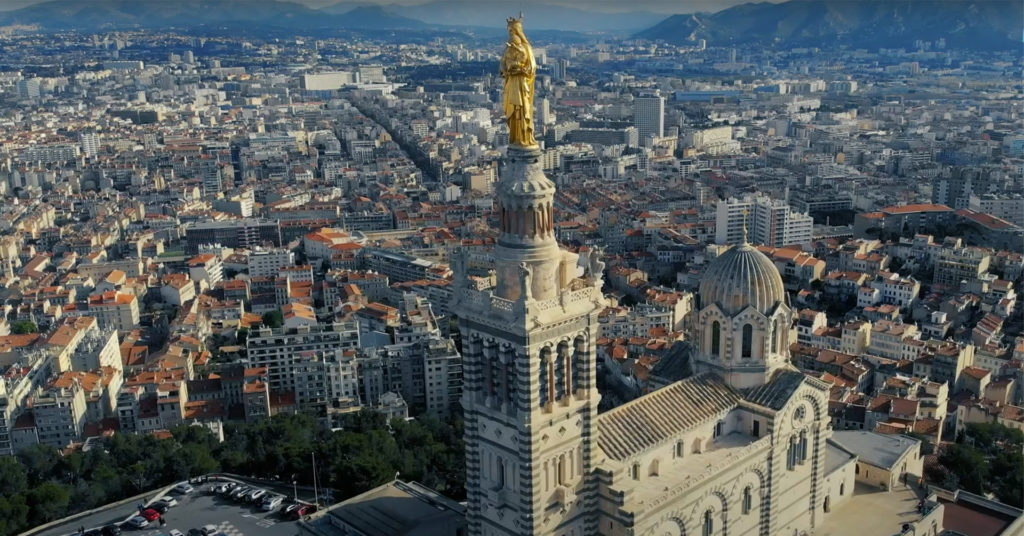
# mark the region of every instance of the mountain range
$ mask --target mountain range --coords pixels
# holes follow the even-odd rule
[[[384,6],[390,11],[434,25],[504,28],[506,18],[521,11],[525,14],[526,24],[530,29],[557,30],[584,32],[610,32],[628,34],[648,28],[664,19],[666,14],[638,10],[612,13],[590,9],[553,5],[537,0],[507,3],[472,0],[439,0],[417,5],[396,5]],[[327,13],[346,13],[358,4],[345,1],[323,8]],[[695,2],[694,5],[704,5],[704,2]]]
[[[29,6],[21,9],[0,13],[0,26],[17,24],[38,26],[43,29],[56,30],[74,29],[84,31],[121,28],[191,27],[201,25],[245,25],[308,30],[335,28],[342,29],[386,29],[423,28],[428,25],[421,21],[401,16],[379,6],[359,6],[343,14],[331,14],[295,3],[278,0],[175,0],[171,1],[109,0],[82,1],[78,0],[56,0]]]
[[[823,47],[837,44],[866,49],[912,47],[915,40],[933,41],[943,38],[948,47],[982,50],[1020,50],[1024,20],[1024,3],[1019,0],[792,0],[781,4],[761,3],[742,4],[710,14],[675,15],[648,29],[637,33],[636,37],[679,44],[692,44],[701,39],[706,39],[709,45],[748,44]]]
[[[273,28],[304,34],[324,34],[339,30],[416,30],[422,32],[474,29],[497,38],[510,9],[523,10],[529,29],[542,31],[545,37],[562,32],[591,32],[614,33],[684,45],[706,39],[709,45],[752,44],[783,47],[829,47],[837,44],[866,49],[912,47],[915,40],[934,41],[943,37],[948,47],[984,50],[1020,49],[1024,22],[1024,2],[1013,0],[795,0],[782,3],[752,3],[733,6],[713,13],[701,12],[668,16],[640,10],[615,13],[546,4],[543,0],[523,0],[520,6],[477,0],[438,0],[412,6],[344,2],[318,9],[282,0],[56,0],[0,13],[0,26],[25,25],[47,30],[98,31],[107,29],[215,26],[243,27],[250,30]],[[692,0],[680,3],[681,8],[708,6],[708,0]]]

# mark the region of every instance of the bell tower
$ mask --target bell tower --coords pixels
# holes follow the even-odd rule
[[[468,280],[464,250],[453,256],[456,281],[452,309],[458,316],[463,343],[464,385],[462,401],[466,424],[468,524],[471,535],[507,535],[546,534],[583,536],[597,533],[597,483],[593,481],[598,393],[596,388],[594,343],[597,337],[597,314],[603,308],[602,281],[603,264],[598,251],[575,254],[560,249],[555,239],[553,221],[554,184],[545,176],[539,163],[540,149],[511,145],[497,190],[501,234],[494,252],[495,268],[493,283]]]

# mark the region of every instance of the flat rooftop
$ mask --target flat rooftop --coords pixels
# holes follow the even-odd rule
[[[815,536],[891,536],[900,535],[903,523],[915,523],[923,517],[916,509],[920,496],[912,489],[901,485],[889,492],[857,482],[855,486],[854,495],[832,507],[830,513],[826,514],[824,525],[815,529]]]

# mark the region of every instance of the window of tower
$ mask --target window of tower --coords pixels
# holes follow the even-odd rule
[[[753,328],[751,324],[745,324],[742,329],[742,358],[750,358],[752,355],[752,348]]]
[[[539,373],[540,395],[540,404],[542,407],[550,402],[549,398],[550,388],[549,382],[550,354],[551,353],[549,348],[543,348],[540,353]]]
[[[742,505],[742,510],[743,514],[749,514],[752,508],[752,495],[751,486],[744,487]]]
[[[714,531],[713,511],[707,510],[704,514],[702,536],[712,536]]]
[[[774,319],[771,336],[771,352],[775,354],[778,350],[778,339],[780,335],[778,323],[778,319]]]
[[[711,328],[711,353],[716,356],[716,357],[720,355],[720,350],[721,328],[719,321],[713,321]]]

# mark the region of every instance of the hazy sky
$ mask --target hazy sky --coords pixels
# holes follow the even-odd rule
[[[763,0],[631,0],[627,2],[619,0],[549,0],[535,3],[553,4],[577,7],[591,6],[602,11],[646,10],[664,13],[675,13],[701,11],[716,11],[737,4],[753,1],[765,1]],[[427,3],[431,0],[289,0],[313,7],[319,7],[339,3],[392,5],[397,4],[418,4]],[[35,3],[39,3],[45,0],[0,0],[0,11],[20,8]],[[467,0],[467,3],[500,3],[514,8],[521,3],[525,5],[537,1],[525,0],[521,2],[514,0]],[[77,0],[77,3],[86,3],[103,0]],[[174,0],[136,0],[141,2],[168,1]],[[783,0],[767,0],[775,3]]]

